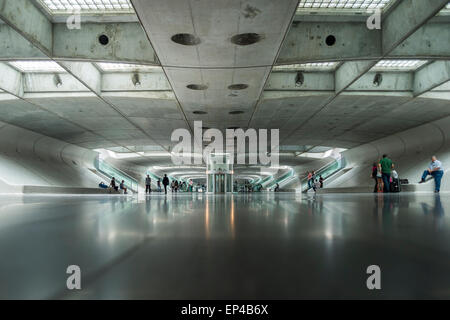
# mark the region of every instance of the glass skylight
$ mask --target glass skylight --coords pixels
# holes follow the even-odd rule
[[[62,73],[66,72],[60,65],[53,61],[13,61],[8,63],[15,68],[21,72],[26,73],[41,72],[58,73]]]
[[[161,72],[162,68],[158,66],[138,65],[134,64],[114,63],[97,63],[97,66],[104,72],[130,72],[134,71],[145,72]]]
[[[299,11],[322,10],[353,10],[362,11],[378,9],[383,9],[390,4],[394,0],[300,0],[298,8]]]
[[[273,70],[276,71],[280,71],[301,70],[323,70],[330,71],[335,70],[338,64],[338,62],[324,62],[320,63],[312,63],[298,64],[284,65],[274,66]]]
[[[51,13],[70,13],[76,11],[80,11],[83,13],[97,13],[101,12],[110,13],[134,13],[133,8],[129,0],[39,0],[45,9]]]
[[[425,60],[381,60],[371,69],[375,71],[378,70],[382,71],[385,70],[394,70],[411,71],[415,70],[423,65],[428,62]]]

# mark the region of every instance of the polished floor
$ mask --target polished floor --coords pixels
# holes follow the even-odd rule
[[[200,194],[182,194],[163,196],[0,196],[0,299],[269,299],[342,298],[382,299],[393,298],[450,298],[450,194],[397,194],[393,195],[353,194],[338,194],[310,195],[279,193],[205,196]],[[66,287],[66,268],[70,265],[80,265],[82,276],[82,291],[69,291]],[[366,267],[374,264],[381,267],[381,290],[368,290],[366,286]]]

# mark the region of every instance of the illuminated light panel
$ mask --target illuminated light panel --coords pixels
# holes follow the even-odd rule
[[[162,68],[158,66],[137,65],[133,64],[113,63],[97,63],[97,66],[103,70],[101,71],[108,72],[130,72],[134,71],[147,72],[162,72]]]
[[[321,63],[312,63],[298,64],[284,65],[274,66],[273,70],[275,71],[279,71],[300,70],[326,70],[328,71],[335,70],[338,64],[338,62],[325,62]]]
[[[428,62],[425,60],[380,60],[372,69],[373,71],[377,71],[377,70],[381,71],[386,70],[394,70],[411,71],[415,70],[423,65]]]
[[[53,72],[64,73],[66,72],[60,65],[53,61],[11,61],[13,62],[9,62],[9,64],[18,70],[24,73],[43,72]]]
[[[323,10],[337,10],[362,11],[378,9],[384,9],[394,1],[392,0],[300,0],[298,8],[298,11]]]
[[[450,15],[450,1],[439,13],[439,15]]]
[[[48,12],[53,13],[70,13],[75,11],[79,11],[83,13],[98,13],[102,12],[107,13],[134,13],[133,8],[129,0],[38,0],[41,4]]]

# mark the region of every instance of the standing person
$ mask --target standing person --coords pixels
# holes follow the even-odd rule
[[[374,189],[374,191],[372,192],[376,193],[378,188],[378,182],[377,177],[378,167],[377,163],[374,162],[372,168],[371,178],[373,178],[375,182]]]
[[[320,187],[321,188],[323,188],[324,178],[320,175],[319,179]]]
[[[162,183],[163,182],[165,194],[167,194],[167,187],[169,184],[169,180],[166,174],[165,174],[163,178],[163,179]]]
[[[175,182],[176,181],[172,180],[171,185],[171,192],[174,192],[175,186]]]
[[[147,191],[150,195],[151,191],[151,179],[149,175],[147,175],[147,177],[145,179],[146,190],[145,192],[147,195]]]
[[[309,190],[312,186],[311,182],[312,180],[311,181],[312,177],[312,172],[308,172],[307,179],[308,188]]]
[[[390,160],[386,154],[385,153],[379,163],[381,166],[382,172],[382,176],[384,187],[384,192],[388,193],[389,191],[390,193],[390,180],[392,167],[393,163],[391,159]]]
[[[440,191],[441,180],[443,176],[444,172],[442,164],[439,160],[437,160],[436,156],[432,156],[431,161],[427,170],[424,171],[420,182],[418,183],[424,183],[427,176],[430,175],[434,178],[435,182],[435,193],[439,193]]]
[[[158,179],[157,184],[157,191],[160,192],[162,191],[161,186],[161,181],[162,180]]]
[[[189,192],[193,192],[193,181],[191,178],[189,181]]]
[[[178,181],[176,179],[175,181],[174,188],[176,193],[177,193],[179,185]]]
[[[400,189],[399,176],[397,172],[394,167],[394,163],[392,166],[391,176],[391,182],[390,191],[393,192],[400,192]]]
[[[377,178],[377,192],[382,193],[384,188],[383,178],[381,164],[378,164],[377,167],[376,180]]]

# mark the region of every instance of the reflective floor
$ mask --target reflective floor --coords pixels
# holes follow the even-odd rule
[[[237,299],[366,298],[450,298],[450,194],[397,194],[393,195],[345,194],[304,195],[279,193],[218,196],[183,194],[145,197],[99,196],[0,196],[0,298],[51,299]],[[82,276],[82,291],[69,291],[66,287],[66,268],[70,265],[80,265]],[[376,264],[381,267],[381,291],[368,290],[366,286],[366,267]]]

